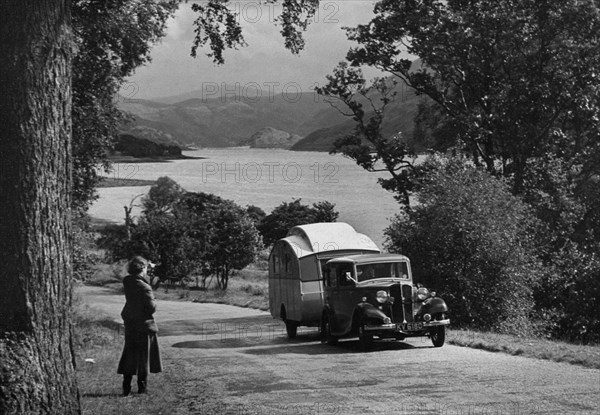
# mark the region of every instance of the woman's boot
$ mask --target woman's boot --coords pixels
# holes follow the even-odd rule
[[[132,376],[130,375],[124,375],[123,378],[123,396],[129,396],[131,392],[131,386]]]
[[[138,374],[138,379],[137,383],[138,387],[138,393],[141,394],[145,394],[147,390],[147,380],[146,376],[139,376]]]

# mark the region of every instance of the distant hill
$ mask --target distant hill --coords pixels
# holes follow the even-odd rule
[[[113,158],[131,157],[140,158],[165,158],[172,159],[183,158],[182,151],[179,146],[172,144],[165,144],[157,143],[147,139],[134,136],[130,134],[121,134],[119,136],[112,155]]]
[[[250,138],[249,138],[240,142],[241,145],[248,146],[252,148],[279,148],[288,149],[302,139],[300,136],[283,131],[275,129],[271,127],[266,127],[253,134]]]
[[[132,126],[124,126],[120,129],[122,134],[128,134],[134,136],[138,138],[145,139],[157,144],[161,144],[167,146],[176,146],[182,149],[186,149],[186,145],[173,138],[173,136],[160,130],[142,125],[134,125]]]
[[[414,118],[416,114],[418,103],[421,98],[414,95],[414,93],[401,91],[393,102],[390,103],[386,109],[385,116],[382,129],[384,134],[391,135],[401,132],[407,143],[412,142],[412,135],[414,127]],[[351,133],[355,127],[356,123],[349,117],[345,117],[343,121],[311,132],[290,149],[294,151],[330,151],[333,147],[335,140]],[[416,147],[417,151],[424,150],[417,143]]]
[[[220,147],[247,145],[258,147],[275,147],[306,151],[328,151],[332,149],[334,140],[351,132],[355,125],[351,118],[344,116],[312,91],[293,94],[274,94],[254,89],[245,89],[227,86],[221,91],[192,91],[183,95],[161,98],[154,100],[121,99],[118,104],[121,109],[133,115],[134,121],[124,132],[136,136],[151,139],[156,142],[172,142],[179,146]],[[383,128],[384,134],[395,134],[401,131],[408,141],[412,138],[413,122],[419,100],[412,92],[400,89],[396,100],[388,105]],[[257,137],[247,135],[252,131],[260,133]],[[285,133],[294,138],[284,138]]]
[[[317,129],[326,127],[330,122],[342,122],[345,118],[320,99],[312,92],[305,92],[294,95],[281,94],[260,96],[234,96],[226,94],[222,97],[202,97],[202,91],[197,91],[198,96],[174,103],[128,99],[120,100],[119,108],[134,115],[133,126],[147,127],[164,132],[175,140],[185,145],[212,147],[236,146],[248,138],[248,131],[259,131],[265,127],[269,127],[302,137]],[[185,97],[195,95],[191,93]]]

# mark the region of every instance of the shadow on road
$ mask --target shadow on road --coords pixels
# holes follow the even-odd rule
[[[305,354],[310,355],[333,354],[360,353],[368,353],[382,351],[390,351],[411,350],[416,348],[412,345],[407,343],[386,341],[374,342],[371,348],[366,352],[362,350],[357,340],[349,340],[347,341],[342,341],[334,345],[323,344],[319,342],[317,343],[294,345],[289,344],[277,347],[257,348],[243,351],[248,354],[259,355],[266,355],[290,353],[291,354]]]
[[[298,328],[298,333],[295,339],[289,339],[286,334],[285,325],[280,321],[267,316],[257,316],[199,321],[195,320],[170,320],[161,322],[159,335],[163,337],[174,336],[194,336],[196,339],[173,343],[173,348],[207,349],[242,348],[244,353],[258,355],[281,354],[285,353],[314,355],[323,354],[363,353],[357,340],[353,339],[343,340],[334,345],[322,344],[320,340],[318,328],[302,327]],[[369,352],[397,350],[398,351],[422,348],[405,342],[384,340],[373,342]],[[424,347],[429,347],[429,344],[422,343]]]
[[[245,349],[242,353],[258,355],[294,354],[317,355],[334,354],[357,353],[365,353],[361,348],[357,340],[340,341],[337,345],[330,345],[321,343],[318,338],[318,333],[311,336],[309,335],[290,340],[285,337],[280,337],[271,339],[251,338],[226,338],[222,339],[216,338],[186,341],[173,344],[172,347],[179,348],[206,349],[213,349],[236,348]],[[417,349],[415,346],[407,343],[395,341],[382,341],[380,342],[374,342],[367,353],[382,351],[397,351]]]
[[[236,337],[263,337],[267,335],[271,338],[285,333],[285,327],[282,322],[267,315],[223,319],[199,320],[173,320],[159,321],[160,337],[171,336],[198,335],[204,337],[215,335],[225,339]]]

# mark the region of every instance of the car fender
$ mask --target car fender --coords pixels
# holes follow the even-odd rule
[[[361,312],[357,315],[364,316],[370,319],[378,319],[382,320],[388,316],[373,305],[369,303],[364,302],[357,305],[357,309]]]
[[[431,314],[443,313],[448,311],[448,307],[444,300],[438,297],[433,297],[425,304],[424,304],[420,314],[428,313]]]

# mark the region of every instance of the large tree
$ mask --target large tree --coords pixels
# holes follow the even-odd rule
[[[374,18],[368,23],[348,30],[349,37],[360,45],[348,52],[347,59],[352,66],[368,65],[379,68],[428,99],[421,112],[428,111],[433,130],[447,148],[448,140],[460,143],[477,164],[482,164],[493,174],[510,178],[515,194],[522,193],[534,160],[549,153],[576,158],[577,167],[592,169],[600,120],[600,73],[600,10],[597,2],[572,0],[558,2],[550,0],[467,1],[463,0],[381,0],[376,5]],[[348,70],[337,71],[329,85],[332,93],[337,93],[335,82],[344,81]]]
[[[558,2],[550,0],[468,1],[461,0],[439,1],[385,1],[378,2],[375,19],[350,31],[350,38],[360,43],[348,56],[352,63],[374,65],[396,76],[417,92],[429,98],[444,116],[441,122],[445,128],[456,132],[456,139],[464,143],[474,160],[483,164],[490,172],[512,178],[513,193],[522,193],[529,167],[529,161],[549,153],[570,153],[585,150],[598,138],[600,43],[600,10],[597,2],[572,0]],[[415,68],[411,60],[403,57],[404,52],[421,58],[422,67]]]
[[[71,73],[72,41],[69,2],[65,0],[11,0],[0,2],[0,186],[0,340],[0,413],[28,413],[67,414],[80,412],[70,337],[69,309],[71,304],[70,223],[71,109]]]
[[[3,0],[0,4],[0,132],[0,256],[3,265],[0,274],[0,413],[32,413],[67,414],[80,412],[69,323],[72,268],[70,258],[71,167],[73,163],[71,133],[72,107],[72,67],[74,43],[71,18],[71,2],[67,0]],[[292,9],[292,16],[300,15],[309,1],[284,0],[286,4],[299,4],[299,9]],[[144,8],[147,2],[139,2],[139,7]],[[211,35],[209,42],[219,40]]]

